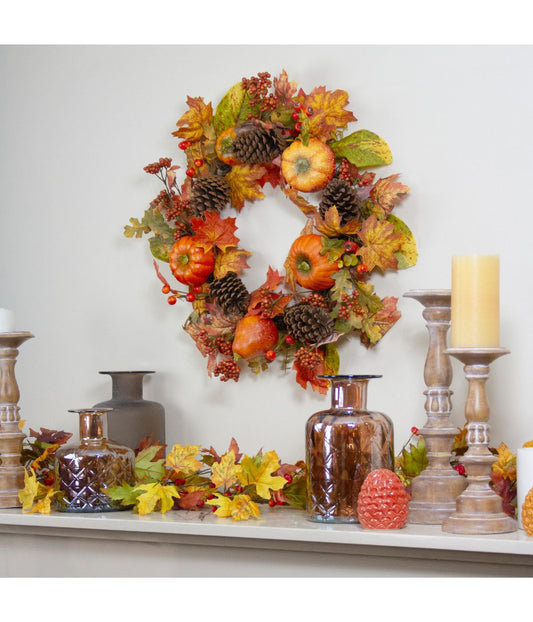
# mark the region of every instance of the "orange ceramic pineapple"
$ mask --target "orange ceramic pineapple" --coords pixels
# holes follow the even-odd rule
[[[409,510],[409,496],[397,474],[388,469],[377,469],[370,472],[364,481],[359,494],[357,508],[358,518],[364,529],[393,529],[402,528],[407,522]]]
[[[313,192],[323,189],[333,177],[335,172],[335,156],[332,150],[327,144],[316,138],[310,138],[307,146],[300,140],[296,140],[282,153],[281,168],[283,176],[289,185],[302,192]]]

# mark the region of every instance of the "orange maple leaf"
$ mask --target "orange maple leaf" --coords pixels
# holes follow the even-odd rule
[[[324,141],[332,140],[337,129],[345,128],[350,121],[358,121],[351,111],[345,110],[345,106],[348,104],[349,98],[348,93],[343,90],[327,91],[325,86],[313,88],[310,94],[305,94],[301,89],[297,97],[303,97],[303,105],[306,110],[310,106],[313,110],[313,114],[309,119],[309,135]]]
[[[288,81],[288,75],[285,69],[283,69],[278,78],[274,78],[273,81],[274,90],[278,103],[283,106],[290,107],[292,103],[292,98],[297,89],[297,83]]]
[[[394,226],[389,221],[378,221],[376,216],[373,214],[364,221],[359,236],[363,243],[358,252],[361,257],[362,261],[367,267],[369,272],[376,267],[384,271],[387,269],[397,269],[398,265],[398,261],[394,253],[399,250],[404,236],[399,232],[395,232]]]
[[[303,389],[307,389],[307,383],[310,383],[312,389],[322,394],[327,395],[329,390],[329,380],[316,377],[325,373],[325,366],[323,352],[319,349],[317,351],[321,358],[321,360],[315,367],[311,368],[307,366],[302,366],[297,358],[293,364],[293,368],[296,372],[296,381]]]
[[[384,336],[401,317],[401,313],[397,308],[397,304],[398,298],[389,296],[382,299],[383,306],[372,318],[373,324],[379,328],[380,339]]]
[[[192,227],[196,234],[197,245],[202,247],[206,253],[212,248],[216,247],[223,251],[231,247],[236,247],[240,239],[233,234],[237,229],[235,222],[235,218],[229,217],[222,219],[217,211],[207,211],[200,217],[192,218],[191,223]]]
[[[394,207],[409,193],[410,189],[408,186],[394,181],[400,174],[394,174],[383,179],[379,179],[370,192],[370,197],[374,203],[384,210],[385,214],[389,215]]]
[[[243,272],[243,270],[250,267],[247,262],[247,257],[252,256],[251,252],[238,248],[232,247],[221,253],[217,254],[213,273],[215,279],[220,279],[230,272],[234,272],[239,275]]]
[[[261,190],[261,185],[259,181],[264,177],[267,171],[262,165],[234,165],[231,171],[226,175],[226,179],[229,183],[231,204],[239,211],[244,207],[245,201],[254,201],[258,199],[263,199],[265,195]]]
[[[342,222],[342,217],[339,213],[337,207],[334,205],[325,212],[324,217],[322,217],[319,211],[315,211],[315,223],[316,229],[326,236],[332,238],[342,235],[354,235],[358,233],[361,228],[361,224],[358,220],[353,220],[343,225]]]
[[[203,136],[213,137],[214,133],[212,125],[213,114],[212,103],[206,105],[202,97],[191,98],[187,96],[187,104],[190,108],[176,123],[179,129],[171,133],[175,136],[194,142],[202,139]]]

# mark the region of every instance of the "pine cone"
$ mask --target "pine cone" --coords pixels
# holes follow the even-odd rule
[[[219,211],[225,207],[229,200],[230,196],[230,189],[227,180],[223,177],[215,175],[197,179],[193,186],[189,205],[191,211],[194,216],[202,216],[204,211],[211,210]]]
[[[332,334],[334,322],[326,310],[317,306],[305,303],[301,303],[288,308],[284,315],[285,325],[290,335],[300,342],[314,344],[324,340]]]
[[[210,286],[210,293],[225,314],[231,317],[240,318],[246,314],[250,299],[250,295],[245,285],[236,273],[232,272],[228,272],[225,276],[219,279],[215,279]]]
[[[243,163],[251,165],[261,164],[270,162],[279,155],[286,148],[287,144],[285,139],[282,134],[280,129],[276,128],[268,129],[260,126],[256,126],[249,130],[238,135],[233,144],[233,152],[236,159]]]
[[[341,218],[341,226],[353,220],[360,220],[362,207],[361,201],[354,187],[343,179],[337,178],[333,178],[328,184],[324,190],[322,199],[319,205],[319,213],[324,218],[325,212],[335,205]]]

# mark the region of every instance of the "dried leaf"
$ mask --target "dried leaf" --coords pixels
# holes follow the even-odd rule
[[[325,368],[324,354],[320,348],[316,351],[320,355],[321,360],[315,367],[311,368],[307,366],[302,366],[299,360],[295,358],[293,365],[293,369],[296,373],[296,381],[303,389],[307,389],[307,383],[311,386],[312,390],[324,395],[327,395],[329,391],[329,381],[326,379],[316,377],[326,373]]]
[[[283,69],[279,77],[273,79],[274,93],[277,98],[278,104],[284,107],[292,107],[292,98],[296,92],[297,88],[297,82],[293,82],[289,81],[287,71]]]
[[[492,464],[492,471],[499,473],[504,477],[513,481],[516,481],[517,472],[516,471],[516,455],[511,452],[505,443],[501,442],[497,450],[498,460]]]
[[[238,245],[239,239],[233,234],[237,229],[235,222],[235,218],[229,217],[222,219],[217,211],[206,211],[200,219],[200,217],[192,218],[191,223],[192,227],[196,234],[195,238],[197,245],[203,248],[206,253],[212,248],[216,247],[223,251]]]
[[[352,220],[344,225],[341,224],[342,218],[339,214],[338,210],[336,206],[332,206],[325,213],[323,218],[318,211],[315,214],[315,225],[318,231],[319,231],[326,236],[332,238],[342,235],[348,236],[357,234],[361,228],[361,223],[356,220]]]
[[[346,127],[349,122],[357,120],[351,111],[345,110],[345,106],[349,104],[349,97],[347,92],[343,90],[327,91],[325,86],[315,87],[307,96],[301,89],[298,95],[299,100],[303,97],[303,108],[312,107],[313,113],[309,120],[309,136],[318,138],[323,141],[330,141],[334,136],[336,131]]]
[[[393,174],[388,177],[381,179],[375,184],[370,193],[371,200],[381,208],[388,215],[398,203],[400,203],[410,191],[409,187],[393,180],[398,178],[400,174]]]
[[[403,238],[402,234],[394,231],[394,225],[387,221],[380,222],[374,214],[364,221],[359,236],[362,241],[364,246],[360,247],[358,253],[370,272],[376,267],[384,271],[388,269],[396,270],[398,266],[398,261],[395,254],[400,248]]]
[[[280,183],[280,187],[283,193],[307,216],[310,216],[314,214],[316,209],[314,205],[301,195],[295,188],[286,185],[282,177],[281,176]]]
[[[177,122],[178,130],[173,132],[173,135],[192,142],[200,140],[205,136],[212,138],[214,133],[212,126],[213,112],[211,103],[206,105],[202,97],[191,98],[187,96],[187,103],[189,109]]]
[[[246,201],[252,202],[259,199],[263,199],[265,196],[261,189],[261,184],[258,182],[266,175],[266,170],[263,166],[257,165],[235,165],[226,176],[230,189],[231,204],[239,211],[244,207]]]
[[[41,427],[39,432],[37,432],[30,427],[30,436],[34,438],[40,442],[51,444],[61,445],[65,443],[72,437],[72,433],[70,433],[63,431],[58,431],[45,428]]]
[[[217,254],[213,274],[215,279],[220,279],[230,272],[233,272],[239,275],[246,269],[250,267],[247,262],[247,258],[251,256],[251,252],[242,249],[231,247],[225,251]]]

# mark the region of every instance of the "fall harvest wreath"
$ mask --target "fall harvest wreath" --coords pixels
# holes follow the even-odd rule
[[[358,119],[347,108],[348,92],[317,87],[307,94],[283,70],[277,79],[264,72],[231,86],[215,109],[201,97],[187,97],[188,109],[177,122],[176,138],[188,164],[181,184],[171,158],[161,158],[143,169],[159,178],[165,187],[150,204],[142,219],[131,218],[123,233],[130,238],[148,234],[156,272],[171,305],[180,299],[193,305],[184,327],[206,360],[208,373],[224,380],[238,380],[243,363],[257,373],[267,368],[276,358],[295,370],[297,383],[325,394],[329,382],[318,375],[339,372],[338,341],[354,332],[366,347],[374,346],[400,318],[396,297],[378,297],[370,280],[372,273],[409,268],[417,261],[416,243],[408,226],[391,212],[408,194],[410,188],[397,181],[397,174],[375,180],[375,174],[365,169],[392,163],[391,151],[383,139],[365,128],[345,135],[348,124]],[[263,284],[250,293],[242,279],[251,252],[240,247],[235,217],[223,216],[231,207],[239,213],[247,203],[264,198],[264,184],[279,188],[306,216],[305,226],[288,251],[284,275],[270,266]],[[154,259],[168,263],[171,274],[185,288],[169,283]]]

